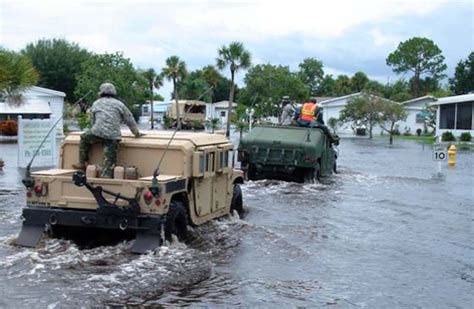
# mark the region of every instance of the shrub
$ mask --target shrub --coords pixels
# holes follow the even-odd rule
[[[0,124],[0,135],[13,136],[17,135],[18,130],[18,126],[16,121],[8,119],[7,120],[1,121]]]
[[[460,141],[465,142],[470,142],[472,138],[470,133],[469,132],[465,132],[461,134],[460,137]]]
[[[456,140],[454,136],[451,131],[447,131],[442,134],[442,141],[454,141]]]
[[[70,131],[68,124],[65,124],[64,122],[63,127],[63,131],[65,135],[67,135],[71,132]]]
[[[82,130],[83,130],[86,128],[91,127],[91,123],[90,118],[87,113],[80,113],[77,119],[79,128]]]
[[[419,127],[416,131],[417,136],[420,136],[422,132],[422,129],[420,128]]]

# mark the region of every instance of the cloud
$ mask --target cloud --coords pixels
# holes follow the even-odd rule
[[[40,1],[4,0],[0,6],[0,46],[18,50],[39,39],[59,37],[73,41],[97,53],[122,51],[139,67],[161,69],[167,57],[176,55],[185,60],[191,70],[214,63],[218,47],[235,40],[242,41],[251,52],[255,63],[270,63],[288,65],[294,70],[305,57],[315,57],[323,61],[328,72],[353,72],[361,70],[372,76],[384,77],[393,74],[385,64],[386,55],[395,49],[398,42],[413,36],[427,36],[438,42],[451,63],[459,61],[461,55],[472,49],[467,39],[460,37],[470,31],[472,40],[472,26],[473,10],[471,1],[411,0],[308,1],[296,0],[289,1],[245,0],[228,1],[218,0],[153,1],[127,0]]]

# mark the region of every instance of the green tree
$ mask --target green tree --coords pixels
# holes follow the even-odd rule
[[[351,79],[350,82],[353,92],[360,92],[366,88],[367,84],[369,81],[369,79],[366,74],[360,71],[354,74]]]
[[[166,67],[162,68],[162,73],[164,77],[173,82],[173,90],[176,107],[177,121],[177,129],[180,130],[181,126],[181,120],[179,112],[178,97],[178,82],[187,76],[187,71],[185,62],[181,60],[178,56],[171,56],[166,59]]]
[[[336,131],[339,124],[339,119],[334,117],[330,117],[332,118],[329,118],[328,122],[328,126],[332,129],[334,134],[336,134]]]
[[[244,79],[245,87],[240,94],[239,101],[249,103],[253,102],[256,118],[271,116],[278,116],[281,112],[281,108],[280,104],[283,96],[290,96],[290,98],[297,101],[301,101],[308,98],[309,93],[307,88],[297,74],[290,72],[289,67],[280,65],[278,66],[268,64],[258,65],[251,68],[247,73]]]
[[[77,78],[77,85],[74,93],[76,97],[81,97],[85,95],[83,101],[83,106],[90,106],[95,99],[95,95],[86,95],[89,93],[93,94],[97,93],[100,85],[105,82],[110,82],[117,88],[117,95],[130,109],[137,120],[138,115],[138,111],[134,104],[143,104],[146,100],[148,92],[147,89],[147,84],[144,78],[137,72],[128,58],[124,58],[121,53],[107,54],[95,55],[90,59],[86,61],[83,65],[81,74]]]
[[[180,98],[189,99],[196,99],[206,92],[210,86],[208,84],[204,78],[202,70],[198,70],[191,72],[183,79],[179,83],[179,89],[178,94]],[[210,101],[212,97],[211,89],[208,93],[201,98],[205,101]]]
[[[335,81],[332,75],[328,74],[330,75],[325,75],[323,79],[322,79],[316,92],[315,95],[320,96],[331,96],[335,95]]]
[[[449,80],[450,85],[453,92],[457,95],[462,94],[466,94],[474,90],[474,52],[471,52],[466,60],[460,60],[455,69],[454,77]]]
[[[396,131],[396,124],[398,121],[402,121],[406,120],[408,114],[403,105],[397,103],[383,102],[382,105],[382,112],[380,121],[380,125],[383,130],[389,133],[389,144],[393,144],[393,136]]]
[[[385,86],[379,82],[374,80],[369,80],[365,86],[365,91],[367,92],[381,96],[383,95],[385,88]]]
[[[374,125],[380,122],[381,118],[381,114],[383,110],[383,103],[382,99],[376,96],[364,92],[361,96],[357,96],[349,99],[345,107],[341,110],[339,120],[342,122],[351,122],[353,129],[364,126],[367,127],[369,134],[369,139],[372,139],[373,135],[372,133]]]
[[[303,62],[299,64],[299,68],[298,75],[302,80],[307,87],[308,87],[308,91],[310,95],[315,95],[317,92],[323,78],[324,74],[322,61],[320,61],[314,58],[305,58]]]
[[[40,74],[38,85],[44,87],[65,92],[68,100],[73,103],[78,97],[75,97],[74,92],[77,82],[77,77],[82,71],[81,64],[90,59],[92,54],[75,43],[71,43],[64,39],[43,39],[29,44],[20,52],[24,55],[30,58],[33,64]]]
[[[2,49],[0,49],[0,97],[15,102],[20,103],[22,99],[21,94],[27,88],[35,85],[38,80],[38,74],[31,62],[30,59],[15,52]]]
[[[221,74],[216,70],[214,66],[210,65],[208,65],[204,67],[203,66],[202,73],[203,78],[210,87],[212,87],[211,94],[211,102],[216,102],[215,94],[219,83],[222,78],[223,78]]]
[[[397,102],[403,102],[412,99],[412,97],[410,93],[410,84],[404,79],[399,79],[393,83],[385,85],[385,87],[383,93],[384,97]]]
[[[220,119],[218,118],[213,118],[209,120],[206,120],[205,125],[208,129],[211,129],[211,133],[215,133],[214,132],[218,127],[219,129],[220,123]]]
[[[334,94],[338,96],[341,96],[350,94],[353,92],[350,78],[346,75],[339,75],[336,79],[334,85]]]
[[[229,101],[227,117],[228,117],[227,121],[226,136],[229,137],[230,133],[230,124],[233,99],[234,99],[234,93],[235,81],[234,83],[235,73],[242,69],[248,69],[251,65],[251,56],[249,51],[245,50],[243,43],[239,42],[233,42],[226,46],[222,46],[218,51],[218,58],[216,58],[217,67],[221,70],[228,66],[230,70],[231,76],[231,86],[229,94]]]
[[[153,68],[149,68],[148,70],[141,72],[142,75],[145,79],[148,85],[149,94],[150,98],[150,113],[151,129],[154,129],[154,105],[153,107],[154,91],[155,89],[159,89],[163,84],[163,76],[159,74],[157,74],[155,70]]]
[[[412,38],[400,43],[395,51],[389,54],[386,60],[387,65],[391,66],[393,71],[396,73],[405,73],[409,71],[414,72],[414,96],[417,97],[420,95],[420,76],[423,74],[431,74],[432,78],[439,79],[443,77],[442,72],[446,70],[447,66],[444,63],[444,57],[441,50],[439,48],[432,40],[426,38],[414,37]]]

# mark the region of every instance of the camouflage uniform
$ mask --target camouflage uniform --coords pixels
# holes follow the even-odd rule
[[[285,125],[290,125],[292,124],[292,120],[294,116],[295,112],[295,110],[291,103],[288,103],[283,107],[281,119],[281,124],[287,126]]]
[[[123,121],[130,129],[132,133],[136,136],[140,135],[137,125],[131,113],[124,103],[112,97],[116,94],[115,89],[112,84],[102,84],[99,93],[102,97],[94,102],[91,108],[93,127],[90,129],[85,130],[81,135],[79,150],[79,159],[80,165],[84,166],[88,160],[88,155],[91,145],[99,142],[104,145],[104,154],[103,167],[101,177],[108,178],[112,178],[113,174],[113,169],[116,163],[118,146],[121,138],[121,134],[120,125]]]

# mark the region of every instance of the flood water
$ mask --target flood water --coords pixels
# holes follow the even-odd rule
[[[244,219],[224,218],[191,230],[191,239],[186,243],[174,243],[161,247],[156,253],[141,256],[128,253],[131,241],[113,246],[82,250],[67,240],[47,239],[36,249],[21,248],[10,245],[19,231],[21,209],[25,202],[20,172],[16,165],[16,144],[0,144],[0,155],[6,162],[5,170],[0,177],[0,308],[62,308],[110,305],[140,305],[232,307],[274,307],[399,308],[425,307],[430,308],[471,308],[474,301],[474,266],[473,217],[474,160],[472,151],[458,151],[456,168],[449,170],[445,161],[440,168],[432,159],[432,148],[409,141],[396,140],[391,148],[385,140],[343,139],[340,146],[339,173],[323,183],[307,185],[265,180],[247,183],[242,187],[247,214]]]

